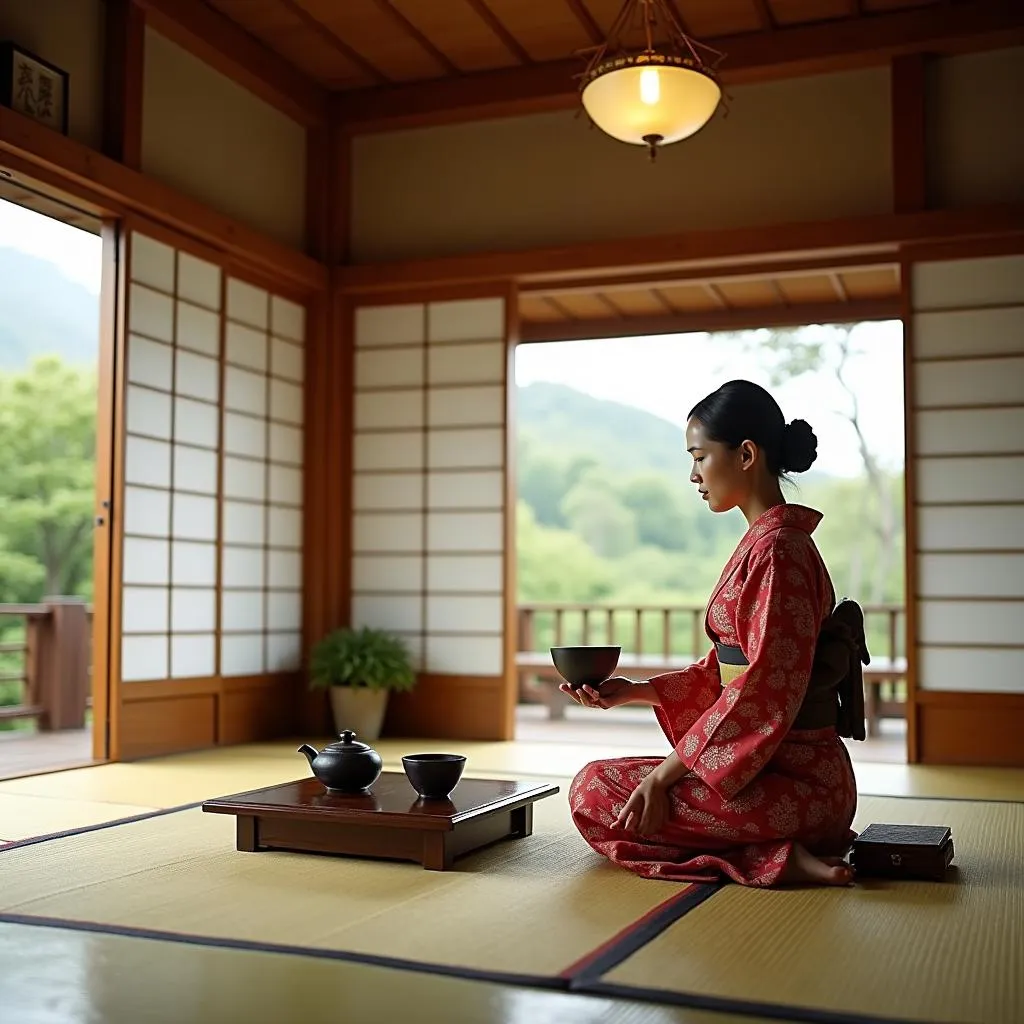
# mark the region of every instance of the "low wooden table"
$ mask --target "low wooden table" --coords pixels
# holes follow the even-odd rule
[[[203,802],[202,811],[237,815],[237,850],[253,852],[272,849],[328,853],[414,861],[431,870],[448,870],[456,857],[503,839],[531,835],[534,802],[560,792],[557,785],[499,780],[463,779],[447,800],[421,800],[403,772],[384,772],[366,796],[344,796],[330,793],[315,777]]]

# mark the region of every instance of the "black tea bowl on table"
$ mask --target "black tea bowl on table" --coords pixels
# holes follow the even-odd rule
[[[577,689],[583,686],[597,687],[614,674],[621,655],[621,646],[562,646],[550,648],[550,651],[555,668],[572,688]]]
[[[424,799],[443,800],[455,789],[463,773],[467,759],[463,755],[440,753],[422,753],[402,757],[403,767],[410,783],[419,795]]]

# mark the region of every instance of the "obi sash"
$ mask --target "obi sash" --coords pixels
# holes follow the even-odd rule
[[[816,646],[814,662],[805,697],[791,728],[805,730],[835,727],[840,736],[862,740],[866,737],[863,680],[861,663],[868,664],[870,659],[863,627],[863,614],[858,604],[850,600],[842,600],[822,626]],[[726,686],[740,676],[750,664],[739,647],[715,642],[721,685]]]

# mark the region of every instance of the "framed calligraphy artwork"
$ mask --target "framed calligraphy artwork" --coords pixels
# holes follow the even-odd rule
[[[0,42],[0,103],[66,135],[68,128],[68,104],[69,74],[32,53],[9,41]]]

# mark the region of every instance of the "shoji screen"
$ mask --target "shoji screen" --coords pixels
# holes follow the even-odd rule
[[[386,628],[404,637],[422,674],[417,697],[407,704],[410,728],[497,736],[503,729],[504,644],[505,454],[507,348],[504,298],[359,307],[355,312],[355,371],[352,605],[352,624]]]
[[[1001,760],[999,729],[1024,709],[1024,687],[1024,255],[916,263],[912,270],[913,450],[917,583],[916,634],[921,711],[920,742],[924,760]],[[1018,761],[1024,761],[1024,744],[1007,736]],[[983,695],[1007,695],[1003,700]]]
[[[148,702],[123,718],[133,728],[150,734],[152,749],[126,737],[121,749],[132,754],[246,738],[246,727],[229,709],[232,679],[249,680],[257,690],[275,674],[295,672],[301,665],[302,407],[304,308],[231,276],[214,259],[204,260],[136,231],[131,233],[127,269],[119,681],[123,703]],[[247,712],[236,699],[234,710],[244,718],[260,700],[251,698]],[[157,728],[150,718],[162,715],[165,725]]]
[[[121,679],[126,682],[215,676],[216,672],[216,609],[220,427],[219,415],[222,277],[220,268],[135,232],[131,244],[128,326],[123,519],[123,570]]]
[[[243,282],[229,278],[226,297],[223,470],[220,673],[229,677],[298,669],[301,661],[301,590],[303,419],[303,310],[293,304]]]

